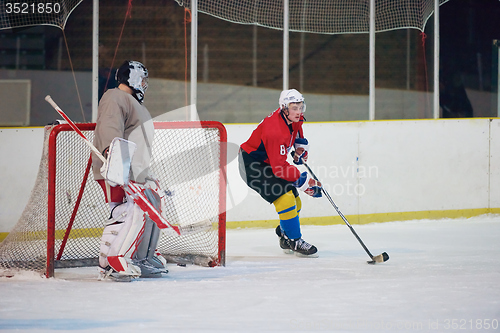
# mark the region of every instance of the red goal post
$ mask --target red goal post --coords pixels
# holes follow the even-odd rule
[[[100,238],[109,210],[104,201],[104,194],[92,175],[90,150],[83,140],[66,124],[45,127],[44,149],[35,186],[29,201],[19,221],[0,246],[0,269],[24,269],[38,271],[51,278],[56,268],[97,265]],[[151,172],[159,181],[165,200],[165,216],[169,222],[179,225],[184,232],[180,236],[167,230],[163,231],[157,248],[170,262],[208,266],[225,265],[225,224],[227,133],[222,123],[210,121],[186,121],[182,122],[155,122],[155,136],[152,149]],[[76,124],[87,138],[92,141],[95,123]]]

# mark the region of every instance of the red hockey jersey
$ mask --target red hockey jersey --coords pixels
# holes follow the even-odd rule
[[[271,165],[274,175],[285,180],[292,182],[296,181],[300,176],[301,172],[294,166],[287,162],[287,156],[294,144],[296,138],[299,137],[303,138],[302,125],[304,120],[302,115],[299,122],[287,125],[286,120],[278,109],[264,119],[253,132],[249,139],[241,145],[242,149],[255,159]]]

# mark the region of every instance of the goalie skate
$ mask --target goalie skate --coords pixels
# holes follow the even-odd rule
[[[109,265],[106,269],[102,268],[103,267],[98,267],[99,276],[98,279],[100,281],[106,281],[125,282],[130,282],[133,280],[133,276],[120,274],[112,269]]]
[[[157,257],[152,259],[143,259],[139,261],[134,260],[134,264],[141,268],[141,273],[140,278],[161,278],[163,272],[164,274],[168,273],[168,269],[166,268],[166,264],[164,265]]]

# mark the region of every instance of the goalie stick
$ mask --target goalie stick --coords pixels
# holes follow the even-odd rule
[[[180,234],[179,226],[175,226],[169,223],[147,199],[142,191],[136,185],[131,182],[127,184],[122,186],[127,193],[131,196],[136,204],[155,222],[160,229],[172,228],[179,236]],[[78,134],[98,157],[105,163],[106,159],[97,148],[93,145],[73,122],[52,99],[48,94],[45,99],[68,123],[73,130]]]
[[[321,186],[322,193],[323,192],[334,208],[345,223],[349,228],[363,248],[372,260],[366,262],[369,264],[381,263],[386,261],[389,259],[389,255],[385,252],[377,256],[373,256],[372,254],[365,245],[352,226],[343,214],[339,209],[327,191]],[[315,180],[319,182],[318,178],[316,176],[305,162],[303,162],[308,171]]]

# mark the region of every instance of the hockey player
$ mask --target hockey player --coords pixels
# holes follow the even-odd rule
[[[158,184],[149,174],[149,169],[154,131],[153,123],[149,112],[143,104],[144,95],[148,87],[148,71],[144,65],[136,61],[125,61],[119,68],[116,74],[118,87],[105,92],[99,104],[93,144],[107,157],[110,144],[115,137],[126,139],[136,144],[136,150],[130,165],[130,181],[141,187],[150,202],[158,209],[160,208],[160,198],[158,194]],[[160,234],[160,230],[153,221],[149,219],[139,207],[124,191],[120,186],[114,186],[104,179],[101,173],[105,167],[99,158],[93,157],[93,169],[94,177],[102,188],[110,210],[110,217],[105,226],[101,240],[99,259],[101,278],[112,277],[118,280],[128,281],[135,277],[161,277],[161,273],[168,273],[165,260],[156,250]]]
[[[308,141],[304,138],[302,127],[306,105],[302,94],[294,89],[281,91],[279,102],[280,107],[263,120],[253,132],[248,140],[241,145],[239,157],[240,174],[249,187],[258,192],[263,199],[274,205],[280,220],[280,224],[276,229],[280,246],[286,253],[293,253],[304,256],[317,257],[317,248],[302,239],[299,217],[301,202],[297,188],[314,197],[321,197],[321,184],[310,177],[307,172],[301,172],[294,166],[287,162],[287,154],[294,148],[292,152],[294,164],[302,164],[308,158]]]

